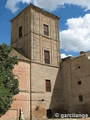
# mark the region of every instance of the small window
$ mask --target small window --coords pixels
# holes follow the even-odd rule
[[[50,64],[50,52],[46,50],[44,50],[44,62],[48,64]]]
[[[78,81],[78,85],[81,85],[81,81]]]
[[[76,67],[76,69],[81,69],[81,65],[79,64],[77,64]]]
[[[49,26],[45,24],[43,24],[44,35],[49,36]]]
[[[79,95],[79,101],[83,101],[83,96],[81,95]]]
[[[45,80],[46,92],[51,92],[51,81],[49,80]]]
[[[47,109],[47,113],[46,111],[47,115],[47,117],[50,118],[52,118],[52,110],[51,109]]]
[[[20,26],[19,29],[19,38],[22,37],[22,26]]]
[[[82,66],[78,66],[78,69],[82,68],[80,67]]]

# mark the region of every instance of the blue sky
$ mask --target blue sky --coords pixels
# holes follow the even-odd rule
[[[11,35],[10,26],[11,28],[10,20],[15,16],[23,9],[29,4],[32,3],[37,6],[46,10],[60,17],[59,26],[60,40],[61,54],[62,58],[70,55],[75,56],[79,55],[79,52],[82,51],[90,51],[90,1],[88,0],[47,0],[47,3],[46,0],[3,0],[1,1],[0,2],[0,44],[5,43],[9,45],[10,45],[10,33]]]

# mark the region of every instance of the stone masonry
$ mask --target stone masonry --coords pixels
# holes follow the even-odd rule
[[[10,55],[14,57],[14,55],[18,57],[18,65],[15,65],[14,68],[13,72],[18,79],[19,81],[19,87],[20,91],[19,94],[14,97],[15,99],[11,107],[6,114],[1,117],[0,120],[21,120],[20,117],[20,110],[22,107],[23,115],[25,119],[26,120],[49,120],[49,118],[55,120],[55,113],[64,114],[73,113],[82,114],[86,114],[90,115],[90,88],[89,90],[90,84],[90,52],[86,53],[82,51],[80,55],[81,56],[75,57],[77,58],[69,57],[62,59],[60,57],[60,45],[59,34],[58,23],[59,17],[56,16],[35,6],[31,4],[30,4],[15,17],[11,20],[11,45],[13,49]],[[67,118],[64,120],[78,120],[75,118],[70,118],[72,119]],[[83,120],[90,120],[90,118],[87,118]]]

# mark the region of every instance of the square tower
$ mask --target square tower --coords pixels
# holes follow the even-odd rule
[[[23,10],[15,17],[11,20],[11,46],[22,51],[23,55],[28,58],[29,58],[30,62],[30,119],[32,120],[39,119],[43,120],[43,119],[54,115],[51,115],[52,111],[54,111],[53,113],[57,112],[57,110],[59,110],[61,102],[61,98],[58,97],[61,96],[61,92],[60,76],[59,63],[60,65],[60,45],[59,34],[58,23],[59,17],[56,16],[37,7],[31,4]]]
[[[31,4],[23,10],[15,17],[11,20],[11,45],[12,47],[21,49],[26,57],[30,59],[30,60],[35,62],[48,64],[56,66],[59,66],[60,54],[60,47],[59,34],[58,23],[59,17],[56,16],[37,7]]]

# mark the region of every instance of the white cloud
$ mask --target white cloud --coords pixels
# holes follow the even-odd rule
[[[66,4],[72,5],[71,4],[79,6],[82,8],[84,8],[86,10],[90,10],[90,0],[48,0],[48,2],[45,0],[33,0],[33,4],[34,4],[39,7],[44,8],[51,11],[56,10],[58,6],[63,6]],[[32,2],[32,0],[7,0],[5,7],[8,9],[10,9],[13,13],[17,11],[19,9],[18,5],[20,2],[30,4],[28,3]]]
[[[62,53],[61,56],[61,58],[66,58],[68,56],[66,54]]]
[[[64,6],[66,4],[72,5],[71,4],[79,6],[85,9],[85,10],[89,10],[90,8],[90,0],[48,0],[48,2],[45,1],[47,0],[34,0],[35,5],[37,5],[37,6],[45,8],[51,11],[55,10],[58,6]]]
[[[86,14],[84,17],[74,18],[68,19],[66,23],[66,24],[68,27],[68,29],[66,30],[64,30],[60,32],[61,42],[61,49],[63,49],[67,51],[72,51],[77,52],[82,51],[86,51],[90,50],[90,14]]]
[[[18,11],[19,8],[18,5],[21,1],[23,4],[26,3],[28,4],[32,1],[30,0],[7,0],[5,7],[10,10],[11,10],[12,13],[16,13],[14,12]]]
[[[64,53],[62,53],[61,56],[62,59],[68,57],[73,55],[67,55]]]

